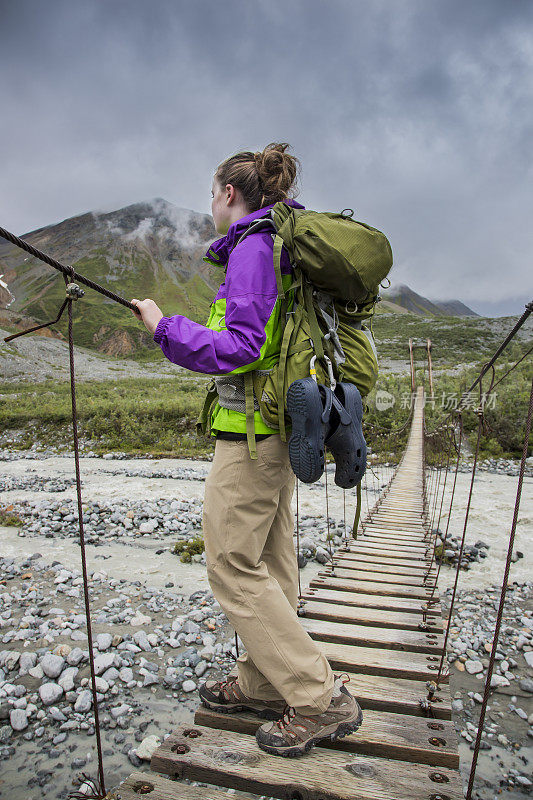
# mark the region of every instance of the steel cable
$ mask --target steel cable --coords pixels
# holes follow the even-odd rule
[[[529,404],[525,428],[523,451],[520,466],[515,503],[502,586],[491,651],[488,665],[483,698],[481,706],[478,727],[466,796],[466,800],[471,800],[473,786],[477,764],[490,688],[502,619],[513,551],[516,528],[521,499],[523,480],[530,436],[533,411],[533,379],[530,392]]]

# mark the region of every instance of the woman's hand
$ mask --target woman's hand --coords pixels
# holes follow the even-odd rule
[[[135,305],[138,311],[132,310],[132,312],[136,318],[142,321],[149,332],[153,335],[161,318],[164,316],[161,310],[153,300],[148,298],[142,301],[132,298],[131,303]]]

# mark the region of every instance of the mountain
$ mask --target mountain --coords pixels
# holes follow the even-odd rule
[[[380,290],[382,301],[379,307],[379,312],[411,313],[421,317],[440,316],[477,317],[477,314],[460,301],[456,300],[442,301],[432,301],[418,294],[404,284],[392,285],[387,289]]]
[[[71,264],[77,272],[114,291],[126,299],[151,297],[159,305],[165,315],[180,313],[205,323],[211,302],[222,277],[222,271],[205,263],[202,259],[208,246],[217,237],[211,216],[177,207],[160,198],[112,211],[89,212],[25,234],[21,238],[65,264]],[[55,318],[65,296],[63,275],[0,238],[0,325],[14,332]],[[72,306],[75,343],[114,356],[160,352],[151,336],[129,310],[84,286],[85,295]],[[383,291],[378,311],[423,316],[476,315],[459,301],[433,302],[400,284]],[[53,327],[42,331],[43,335],[66,338],[66,317]]]
[[[480,315],[475,312],[459,300],[450,300],[446,301],[433,301],[434,304],[443,311],[445,315],[465,317],[479,317]]]
[[[221,277],[220,271],[203,262],[202,258],[208,246],[217,236],[210,216],[179,208],[159,197],[149,202],[137,203],[112,212],[89,212],[25,234],[21,238],[65,264],[71,264],[77,272],[114,291],[126,299],[152,297],[165,314],[181,313],[198,320],[204,320]],[[0,238],[0,272],[2,276],[0,321],[14,329],[28,327],[28,320],[42,322],[55,318],[65,295],[62,274]],[[158,349],[149,334],[133,316],[131,311],[84,286],[85,295],[73,307],[73,326],[76,343],[113,355],[126,355],[143,348]],[[54,329],[65,330],[65,323],[59,322]]]

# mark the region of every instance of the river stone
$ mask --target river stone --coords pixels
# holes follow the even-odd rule
[[[533,695],[533,680],[528,678],[524,678],[519,681],[519,685],[520,689],[528,693],[532,693]]]
[[[30,669],[34,667],[37,663],[38,658],[37,653],[25,652],[21,654],[19,662],[19,675],[27,674]]]
[[[524,657],[529,667],[533,667],[533,651],[528,651],[530,652],[524,652]]]
[[[57,678],[61,673],[65,665],[65,660],[61,656],[50,653],[46,653],[41,660],[40,665],[45,675],[50,678]]]
[[[99,633],[96,638],[96,643],[99,651],[101,652],[109,649],[111,646],[113,638],[110,633]]]
[[[21,655],[18,651],[10,651],[6,656],[4,660],[4,665],[8,671],[14,669],[18,663]]]
[[[133,635],[133,639],[136,645],[143,651],[147,652],[151,650],[152,646],[145,631],[143,630],[139,630]]]
[[[491,688],[506,687],[510,685],[510,681],[505,677],[497,674],[493,674],[491,680]]]
[[[78,713],[85,713],[91,709],[92,703],[92,696],[91,691],[87,690],[83,690],[79,695],[75,703],[74,707],[74,711]]]
[[[141,614],[139,611],[130,621],[130,625],[134,627],[139,627],[143,625],[148,625],[151,621],[151,617]]]
[[[120,669],[118,674],[120,678],[123,682],[128,683],[133,680],[133,671],[132,669],[128,667],[123,667],[125,668]]]
[[[28,670],[28,674],[32,677],[38,680],[42,679],[44,675],[42,668],[38,663],[36,666],[32,667]]]
[[[475,660],[469,660],[471,659],[465,661],[465,667],[466,671],[470,674],[477,674],[483,671],[483,666],[481,661]]]
[[[101,677],[96,676],[98,677],[95,678],[95,683],[97,692],[104,693],[106,693],[109,689],[109,685],[106,680]]]
[[[65,692],[71,691],[74,687],[74,680],[78,672],[78,667],[69,667],[64,670],[62,674],[58,680],[58,684],[63,688]]]
[[[162,741],[156,735],[150,735],[142,740],[139,746],[135,750],[137,757],[143,760],[150,761],[154,752]]]
[[[185,680],[182,685],[182,690],[185,692],[190,692],[195,690],[196,689],[196,685],[194,681],[192,680]]]
[[[115,667],[111,667],[103,673],[102,678],[107,681],[110,686],[114,684],[116,680],[119,676],[119,671]]]
[[[100,675],[110,667],[114,665],[115,658],[115,654],[111,653],[105,653],[97,656],[94,660],[94,667],[96,675]]]
[[[13,709],[10,714],[10,722],[11,726],[14,731],[20,731],[25,730],[28,726],[28,718],[26,710],[22,709]]]
[[[40,686],[39,690],[39,694],[44,705],[48,706],[54,704],[63,694],[63,688],[56,683],[52,682],[48,682]]]
[[[74,647],[68,655],[67,660],[68,664],[72,666],[77,666],[83,659],[83,653],[82,649],[78,647]]]
[[[5,744],[10,740],[12,733],[12,729],[10,725],[0,726],[0,743]]]
[[[131,711],[130,707],[126,704],[123,703],[111,709],[111,715],[115,720],[127,714]]]
[[[55,721],[60,722],[64,722],[68,719],[59,708],[55,706],[51,706],[48,711],[48,715]]]

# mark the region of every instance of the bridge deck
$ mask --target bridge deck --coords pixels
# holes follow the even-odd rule
[[[181,726],[161,744],[152,757],[151,769],[170,778],[151,773],[135,773],[118,789],[121,800],[130,800],[147,793],[154,800],[177,800],[202,797],[218,800],[227,795],[219,789],[192,788],[178,779],[183,778],[289,800],[458,800],[462,797],[457,741],[451,720],[450,698],[447,686],[441,686],[432,704],[433,717],[426,716],[418,701],[427,697],[426,682],[435,678],[443,642],[440,606],[432,604],[425,629],[419,626],[433,576],[423,583],[430,546],[423,499],[423,396],[418,392],[409,440],[400,466],[389,489],[360,538],[335,553],[333,565],[320,573],[303,595],[305,614],[301,623],[318,643],[334,668],[350,674],[349,688],[364,709],[364,723],[357,732],[336,742],[328,742],[299,759],[283,759],[259,750],[253,734],[262,721],[248,714],[224,715],[199,707],[194,726]]]

